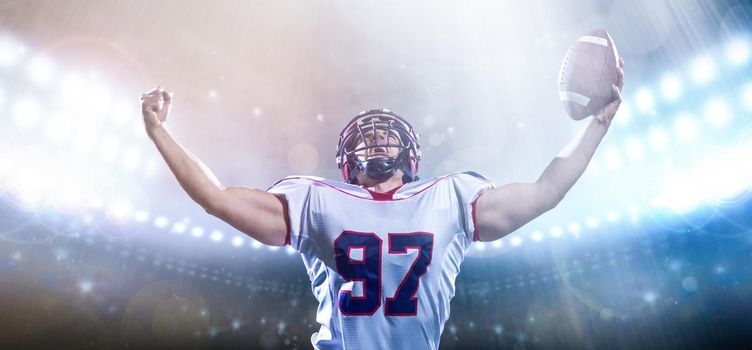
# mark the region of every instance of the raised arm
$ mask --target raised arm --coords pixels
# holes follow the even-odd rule
[[[620,59],[619,80],[612,88],[614,99],[590,120],[584,132],[576,137],[553,159],[535,183],[512,183],[486,192],[478,198],[476,208],[476,224],[480,241],[490,241],[498,239],[514,231],[545,212],[555,207],[576,182],[585,170],[599,144],[606,133],[621,102],[620,92],[623,85],[623,62]]]
[[[265,244],[279,246],[284,245],[287,233],[286,216],[283,199],[265,191],[246,187],[233,187],[225,188],[208,168],[197,157],[187,150],[174,139],[165,126],[166,119],[172,104],[172,95],[159,86],[142,96],[142,110],[146,131],[185,192],[208,213],[217,217],[260,242]]]

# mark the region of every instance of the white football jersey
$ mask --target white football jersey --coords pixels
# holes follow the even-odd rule
[[[481,193],[494,187],[490,181],[473,172],[463,172],[432,179],[409,183],[388,194],[373,193],[359,186],[315,177],[291,176],[279,181],[267,191],[286,196],[290,223],[289,244],[300,252],[312,284],[312,290],[319,303],[316,320],[322,326],[310,339],[315,349],[437,349],[445,321],[449,318],[450,301],[455,293],[454,284],[466,251],[476,236],[474,224],[474,203]]]

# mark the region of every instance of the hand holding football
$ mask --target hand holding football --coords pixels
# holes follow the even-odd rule
[[[566,111],[572,119],[577,120],[599,113],[610,103],[620,98],[618,93],[623,83],[623,72],[621,68],[622,64],[612,38],[605,29],[597,29],[584,36],[580,37],[569,49],[561,66],[559,78],[559,95]],[[616,94],[613,87],[617,87]]]

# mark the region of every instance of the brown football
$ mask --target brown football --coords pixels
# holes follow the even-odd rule
[[[566,111],[572,119],[579,120],[594,114],[612,100],[611,86],[617,82],[618,52],[612,38],[605,29],[597,29],[581,37],[569,48],[562,63],[559,76],[559,95]]]

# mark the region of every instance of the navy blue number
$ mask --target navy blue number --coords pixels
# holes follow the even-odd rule
[[[388,316],[416,316],[418,307],[418,300],[415,296],[419,286],[421,276],[427,271],[432,259],[433,237],[432,233],[418,232],[413,233],[399,234],[389,234],[389,254],[406,254],[408,248],[418,249],[418,254],[392,298],[387,298],[385,304],[385,314]]]
[[[363,296],[358,297],[352,296],[352,291],[340,291],[338,305],[342,313],[349,316],[362,315],[371,315],[381,306],[381,245],[382,241],[376,234],[350,231],[344,231],[334,242],[336,266],[339,274],[347,281],[362,281]],[[362,250],[362,258],[358,260],[351,259],[350,253],[353,248]]]
[[[334,241],[336,266],[339,274],[348,282],[357,281],[362,283],[363,295],[358,297],[353,296],[351,291],[341,291],[338,298],[338,306],[342,313],[349,316],[372,315],[381,305],[381,246],[382,240],[374,233],[345,231]],[[426,273],[432,259],[433,241],[433,234],[424,232],[412,233],[389,233],[389,254],[406,254],[408,248],[418,250],[417,256],[396,291],[393,297],[386,299],[385,312],[386,316],[413,316],[417,314],[418,300],[415,296],[419,286],[421,276]],[[358,249],[362,252],[359,259],[353,259],[351,253],[352,249]]]

